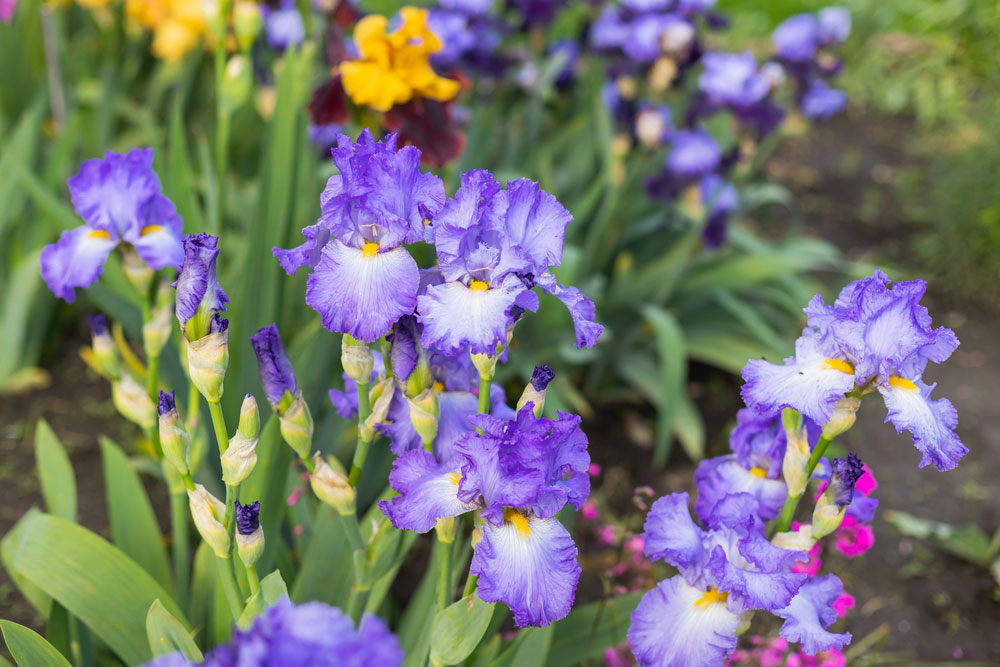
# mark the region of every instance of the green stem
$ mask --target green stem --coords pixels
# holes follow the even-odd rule
[[[238,591],[230,558],[226,558],[216,557],[217,572],[231,613],[234,620],[239,618],[243,610],[243,601]]]
[[[462,598],[466,597],[472,594],[476,590],[478,578],[478,575],[473,575],[470,573],[466,581],[463,591]]]
[[[776,532],[784,532],[789,530],[798,504],[803,494],[797,496],[788,496],[772,530],[772,534]],[[821,436],[810,456],[807,463],[806,476],[807,482],[811,477],[820,459],[823,455],[832,440]]]
[[[354,622],[356,626],[359,621],[363,612],[369,596],[369,590],[360,591],[356,586],[352,588],[346,611]]]
[[[346,515],[341,514],[340,517],[343,523],[345,533],[352,551],[364,548],[364,544],[360,530],[360,526],[358,522],[357,516],[352,514]]]
[[[222,40],[216,47],[214,57],[214,70],[216,90],[216,114],[217,122],[215,148],[215,163],[218,193],[215,219],[218,227],[215,231],[216,235],[224,228],[223,220],[226,208],[226,177],[228,153],[228,140],[230,120],[228,111],[224,107],[221,92],[225,76],[225,59],[226,49],[221,45],[225,43],[225,34],[216,37]]]
[[[451,571],[452,567],[451,550],[451,545],[438,539],[436,542],[436,548],[438,552],[438,570],[437,595],[437,607],[438,611],[443,610],[450,604],[453,592],[451,581]]]
[[[209,401],[209,406],[219,452],[220,456],[225,453],[228,447],[228,433],[220,402],[216,401]]]
[[[181,609],[186,610],[189,575],[189,536],[187,519],[188,515],[188,504],[186,492],[170,493],[172,544],[172,550],[174,565],[175,598]]]
[[[371,443],[370,439],[364,438],[364,425],[371,411],[368,383],[359,383],[357,385],[358,409],[358,439],[349,476],[349,483],[356,488],[360,480]]]
[[[251,565],[245,565],[245,568],[251,596],[257,594],[260,588],[260,581],[255,566]]]
[[[492,379],[480,374],[479,384],[478,407],[477,414],[490,414],[490,398]],[[477,426],[476,432],[481,435],[484,431]]]

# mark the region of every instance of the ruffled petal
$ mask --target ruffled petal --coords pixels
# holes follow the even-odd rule
[[[679,575],[661,582],[645,594],[632,615],[628,635],[634,656],[642,667],[716,667],[723,664],[737,645],[736,631],[739,624],[739,615],[729,610],[726,604],[707,596],[704,589],[691,586]]]
[[[582,291],[575,287],[567,287],[557,284],[554,275],[545,273],[535,278],[536,283],[543,291],[556,297],[566,306],[571,315],[576,336],[576,347],[580,349],[589,348],[596,344],[605,327],[595,321],[596,311],[594,304]]]
[[[551,430],[541,442],[539,462],[545,474],[545,485],[541,488],[531,507],[535,515],[543,518],[552,517],[568,503],[579,510],[589,495],[590,489],[588,439],[580,428],[581,417],[559,412],[557,420],[538,420],[547,426],[551,426]],[[530,414],[525,405],[521,413]]]
[[[790,641],[801,642],[806,653],[811,655],[831,649],[840,649],[851,641],[851,633],[835,634],[825,630],[836,621],[837,615],[833,605],[840,595],[843,589],[840,579],[832,574],[821,577],[814,577],[802,586],[798,593],[785,608],[773,612],[786,620],[780,631],[780,636]]]
[[[799,558],[806,560],[805,554],[781,549],[770,544],[762,534],[754,533],[734,541],[731,537],[713,548],[708,567],[717,584],[719,590],[729,593],[731,600],[743,609],[768,610],[779,609],[788,605],[808,577],[803,574],[793,573],[789,570]]]
[[[739,463],[735,454],[701,461],[695,473],[694,479],[698,489],[698,494],[694,509],[704,524],[716,504],[729,494],[746,492],[756,500],[756,511],[764,521],[775,518],[780,512],[787,495],[787,487],[781,479],[771,479],[767,477],[768,471],[762,468],[746,469]]]
[[[151,269],[158,270],[169,267],[178,269],[182,265],[184,257],[183,243],[180,235],[167,227],[152,225],[143,228],[138,239],[132,243],[137,253]]]
[[[140,219],[140,209],[151,197],[162,196],[160,182],[152,167],[154,156],[154,149],[135,149],[123,155],[107,151],[104,158],[89,159],[82,163],[79,172],[67,181],[74,209],[91,228],[105,231],[115,240],[138,236],[142,223]]]
[[[684,570],[696,567],[706,556],[703,545],[703,531],[695,524],[690,515],[688,493],[669,494],[656,500],[649,511],[644,524],[644,553],[652,560],[663,559],[668,563]]]
[[[110,239],[107,234],[101,231],[96,231],[85,225],[75,229],[62,232],[58,241],[45,247],[40,254],[41,275],[52,292],[70,304],[75,300],[75,287],[86,288],[98,279],[110,252],[118,243]]]
[[[505,216],[505,226],[513,242],[518,245],[523,256],[529,258],[531,273],[540,274],[561,263],[566,228],[572,220],[572,216],[553,195],[540,189],[536,182],[521,178],[508,183],[506,192],[508,205]]]
[[[419,273],[416,263],[405,249],[398,247],[366,257],[361,250],[334,241],[324,246],[321,260],[307,282],[306,303],[322,315],[323,326],[329,330],[348,334],[364,342],[373,342],[385,334],[400,317],[414,310],[419,282]]]
[[[835,403],[854,387],[855,375],[844,371],[849,367],[843,362],[831,364],[827,357],[820,351],[815,338],[810,335],[804,335],[796,341],[796,355],[785,359],[784,365],[779,366],[763,360],[750,360],[742,372],[745,383],[740,391],[747,405],[764,414],[776,414],[784,407],[791,407],[821,424],[827,423],[832,415]]]
[[[577,548],[571,536],[556,518],[543,519],[527,517],[515,511],[509,513],[507,518],[499,527],[487,522],[482,526],[482,539],[476,546],[470,569],[471,574],[479,576],[477,594],[486,602],[502,602],[510,606],[517,627],[545,626],[566,616],[572,605],[581,570],[577,562]]]
[[[424,326],[420,342],[427,348],[435,348],[447,352],[455,352],[467,346],[473,353],[495,354],[497,344],[506,342],[510,310],[517,298],[528,289],[516,275],[509,274],[504,280],[500,287],[483,290],[474,290],[459,282],[451,282],[427,287],[427,293],[419,296],[417,300],[418,318]]]
[[[322,258],[322,250],[329,241],[331,237],[330,229],[322,222],[303,228],[302,234],[308,240],[301,245],[290,249],[272,248],[272,254],[279,262],[283,270],[290,276],[294,275],[299,268],[303,266],[314,268]]]
[[[397,529],[425,533],[432,529],[438,519],[456,516],[475,508],[475,504],[462,502],[457,495],[460,476],[458,459],[440,464],[430,453],[420,449],[406,452],[395,461],[389,479],[391,487],[401,495],[389,501],[379,501],[379,507]]]
[[[892,422],[899,434],[905,430],[911,433],[914,444],[922,454],[920,468],[932,463],[941,471],[954,469],[968,450],[954,432],[958,419],[957,412],[951,402],[944,398],[933,400],[929,396],[937,384],[927,385],[918,378],[914,383],[892,377],[888,383],[879,387],[888,411],[885,422]]]

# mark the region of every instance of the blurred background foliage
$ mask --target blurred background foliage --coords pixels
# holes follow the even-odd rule
[[[78,222],[68,202],[65,180],[85,158],[140,145],[156,148],[156,169],[190,231],[225,232],[221,280],[231,296],[232,356],[227,396],[234,401],[258,386],[247,335],[273,320],[280,325],[321,429],[319,441],[347,444],[345,422],[335,419],[324,393],[339,382],[338,337],[325,332],[302,298],[305,276],[284,277],[269,248],[296,245],[300,229],[318,215],[318,195],[333,166],[307,140],[305,104],[317,76],[316,53],[309,47],[288,53],[279,66],[262,73],[274,94],[252,96],[231,113],[228,150],[217,147],[212,54],[192,53],[178,66],[167,67],[149,55],[148,37],[126,34],[116,5],[95,13],[74,5],[44,17],[41,0],[22,0],[17,23],[0,26],[0,289],[0,387],[9,392],[44,385],[66,342],[82,337],[80,309],[105,311],[138,340],[138,307],[113,255],[101,281],[70,307],[58,305],[37,275],[38,250]],[[802,212],[786,190],[748,173],[730,242],[723,249],[704,253],[689,229],[671,224],[671,212],[646,197],[641,183],[653,156],[631,155],[623,173],[616,175],[612,127],[599,93],[603,73],[598,65],[587,69],[568,93],[554,87],[558,60],[541,61],[539,84],[527,92],[515,86],[467,95],[467,146],[461,160],[440,172],[453,193],[460,171],[488,167],[502,179],[526,176],[539,181],[574,214],[559,280],[581,287],[595,302],[608,334],[593,351],[576,351],[571,340],[567,313],[544,296],[541,311],[518,325],[516,365],[506,369],[500,380],[520,386],[535,363],[550,362],[560,371],[548,409],[571,409],[589,417],[627,403],[659,408],[650,424],[656,434],[656,463],[664,463],[675,438],[693,459],[704,451],[705,425],[686,389],[692,361],[737,373],[749,357],[786,355],[809,296],[861,267],[849,267],[832,244],[802,234]],[[842,54],[847,65],[839,83],[851,97],[850,115],[892,115],[908,125],[905,149],[916,161],[897,181],[904,217],[917,226],[900,244],[897,260],[969,300],[997,301],[1000,190],[991,186],[1000,155],[995,37],[1000,20],[996,5],[972,0],[897,0],[881,3],[847,0],[855,26]],[[728,51],[768,52],[770,31],[789,14],[819,10],[826,2],[722,0],[717,7],[731,19],[728,31],[712,35]],[[573,33],[586,10],[581,3],[550,28],[554,37]],[[54,84],[42,31],[55,35],[62,86]],[[186,387],[179,367],[162,369],[169,386]],[[258,111],[262,105],[274,107],[267,121]],[[391,12],[393,2],[365,6]]]

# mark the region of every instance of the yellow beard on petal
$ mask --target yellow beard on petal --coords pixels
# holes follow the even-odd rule
[[[519,536],[526,537],[530,536],[531,530],[528,519],[520,512],[516,510],[504,510],[504,517],[505,523],[512,523]]]
[[[757,467],[752,468],[748,471],[752,476],[758,478],[762,478],[762,479],[767,477],[767,473],[764,469]]]
[[[110,237],[107,231],[103,230],[96,230],[89,233],[87,237],[94,239],[110,240]]]
[[[714,586],[709,588],[702,597],[695,601],[694,606],[697,608],[708,609],[712,604],[719,603],[725,603],[728,598],[728,592],[719,593]]]
[[[362,252],[362,256],[367,258],[374,257],[378,253],[379,249],[379,245],[375,243],[368,242],[363,245]]]
[[[140,236],[144,236],[161,231],[164,229],[162,225],[150,225],[143,228],[140,232]]]
[[[898,389],[902,389],[910,391],[915,391],[919,389],[914,383],[904,378],[897,376],[890,376],[889,383],[890,387]]]
[[[847,362],[839,359],[827,358],[824,363],[824,370],[837,370],[849,375],[853,375],[854,371],[853,366]]]
[[[469,284],[469,289],[472,291],[488,291],[488,286],[486,282],[476,280]]]

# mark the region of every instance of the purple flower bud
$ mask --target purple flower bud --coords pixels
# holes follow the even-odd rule
[[[241,505],[239,500],[235,500],[235,507],[236,521],[238,532],[243,535],[249,535],[255,532],[259,526],[259,516],[260,504],[258,500],[246,505]]]
[[[94,314],[89,317],[88,321],[94,336],[102,336],[108,334],[108,326],[106,317],[102,314]]]
[[[254,335],[250,336],[251,343],[256,356],[261,383],[269,403],[273,406],[279,405],[286,390],[294,394],[298,388],[293,368],[282,343],[276,324],[272,324],[262,328]]]
[[[176,410],[174,391],[166,392],[162,391],[159,392],[158,407],[158,414],[161,416],[170,412]]]
[[[544,391],[555,376],[554,372],[548,365],[542,364],[534,368],[530,382],[534,389],[539,392]]]
[[[852,502],[855,484],[864,472],[863,464],[860,458],[852,452],[847,459],[833,459],[832,464],[832,474],[827,493],[833,502],[841,506],[846,506]]]
[[[207,234],[184,236],[184,261],[174,286],[177,290],[176,299],[176,315],[188,340],[197,340],[210,333],[218,333],[226,330],[229,322],[221,318],[219,311],[223,311],[229,299],[219,284],[216,273],[216,262],[219,251],[218,238]]]

